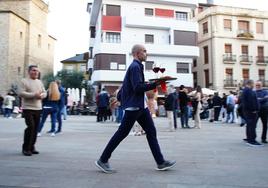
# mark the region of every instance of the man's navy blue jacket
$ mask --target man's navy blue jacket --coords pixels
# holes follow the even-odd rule
[[[144,96],[145,92],[156,88],[156,83],[145,83],[144,74],[143,72],[144,68],[142,64],[142,63],[137,60],[134,59],[130,66],[129,67],[126,73],[120,93],[119,99],[121,103],[122,108],[125,109],[129,107],[137,107],[141,109],[144,109],[144,100],[145,102]]]
[[[254,91],[251,89],[247,87],[245,87],[242,94],[242,100],[243,108],[243,112],[246,113],[253,114],[251,113],[255,112],[259,111],[259,105],[255,91]]]

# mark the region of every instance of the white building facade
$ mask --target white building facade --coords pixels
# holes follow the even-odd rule
[[[199,27],[198,44],[200,48],[200,56],[197,61],[193,66],[194,85],[199,85],[219,91],[222,93],[232,90],[237,90],[241,88],[245,80],[252,79],[255,81],[260,80],[262,81],[264,86],[268,88],[268,16],[268,12],[265,12],[252,9],[218,6],[213,6],[205,7],[200,6],[197,16]]]
[[[197,6],[197,0],[94,0],[93,3],[88,5],[88,10],[90,13],[90,29],[91,33],[90,46],[90,59],[87,66],[92,69],[91,80],[93,84],[97,85],[101,88],[105,87],[110,91],[117,89],[121,85],[128,66],[132,62],[131,49],[134,44],[142,44],[146,47],[148,54],[147,60],[144,64],[145,70],[144,74],[147,81],[156,76],[152,69],[154,65],[167,69],[163,74],[166,75],[179,78],[171,83],[177,87],[182,84],[191,87],[193,86],[192,65],[193,61],[199,56],[199,50],[197,46],[197,38],[198,26],[197,22],[191,21],[193,11]]]

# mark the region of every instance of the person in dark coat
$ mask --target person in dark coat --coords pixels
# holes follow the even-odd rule
[[[188,110],[188,103],[190,100],[190,99],[187,95],[187,90],[184,85],[181,85],[179,88],[179,98],[180,114],[181,124],[181,128],[190,128],[188,124],[189,115]]]
[[[99,121],[106,121],[107,119],[108,112],[109,102],[109,96],[105,89],[106,88],[103,88],[98,97],[98,109],[99,117]]]
[[[255,91],[253,91],[254,85],[254,81],[252,80],[248,80],[242,94],[243,111],[247,126],[246,127],[246,139],[243,140],[246,141],[248,145],[253,146],[258,146],[262,145],[260,143],[256,141],[256,126],[258,118],[259,107],[259,103]]]
[[[214,115],[214,121],[219,121],[219,117],[222,105],[222,101],[221,96],[220,98],[218,92],[216,92],[215,91],[214,96],[212,100],[213,101]]]
[[[266,137],[267,135],[267,128],[268,110],[268,92],[262,88],[262,82],[259,81],[255,83],[256,91],[257,98],[259,102],[260,108],[259,112],[259,116],[261,120],[262,124],[262,135],[261,140],[262,138],[262,143],[267,143]]]
[[[99,159],[100,160],[95,161],[95,165],[101,170],[106,173],[113,173],[114,171],[110,166],[108,161],[112,154],[112,153],[124,138],[128,135],[136,121],[138,122],[146,133],[146,137],[152,153],[157,164],[157,170],[167,170],[174,166],[176,162],[174,161],[169,161],[165,160],[161,152],[158,142],[156,134],[156,129],[153,120],[145,102],[145,92],[154,89],[164,81],[156,81],[152,83],[145,83],[144,74],[144,67],[142,62],[146,60],[147,54],[145,47],[141,45],[134,45],[132,49],[132,54],[134,58],[133,62],[129,66],[124,79],[122,87],[118,93],[117,97],[120,102],[122,107],[125,111],[121,124],[118,129],[108,143]]]

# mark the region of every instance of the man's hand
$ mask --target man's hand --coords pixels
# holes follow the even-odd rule
[[[42,99],[42,93],[40,92],[36,92],[35,94],[35,98],[38,99]]]

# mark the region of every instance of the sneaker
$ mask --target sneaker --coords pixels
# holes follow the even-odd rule
[[[246,144],[253,147],[258,147],[263,146],[263,145],[256,141],[252,141],[254,142],[247,142]]]
[[[51,137],[55,137],[55,133],[53,131],[51,134]]]
[[[157,166],[156,170],[163,171],[167,170],[173,167],[174,165],[175,167],[176,161],[164,161],[162,164],[158,165]]]
[[[49,131],[45,132],[49,134],[55,132],[51,130]]]
[[[268,142],[266,140],[262,140],[262,143],[267,144]]]
[[[31,153],[34,154],[39,154],[39,151],[35,150],[32,150]]]
[[[246,138],[244,139],[242,140],[246,142],[250,141]]]
[[[56,131],[55,134],[62,134],[62,131]]]
[[[104,163],[99,160],[97,161],[95,161],[95,165],[102,171],[105,173],[109,174],[110,173],[114,173],[115,172],[110,166],[108,162],[106,163]]]
[[[41,137],[41,133],[39,133],[38,132],[37,137]]]
[[[23,150],[22,153],[24,156],[32,156],[32,152],[30,151]]]

